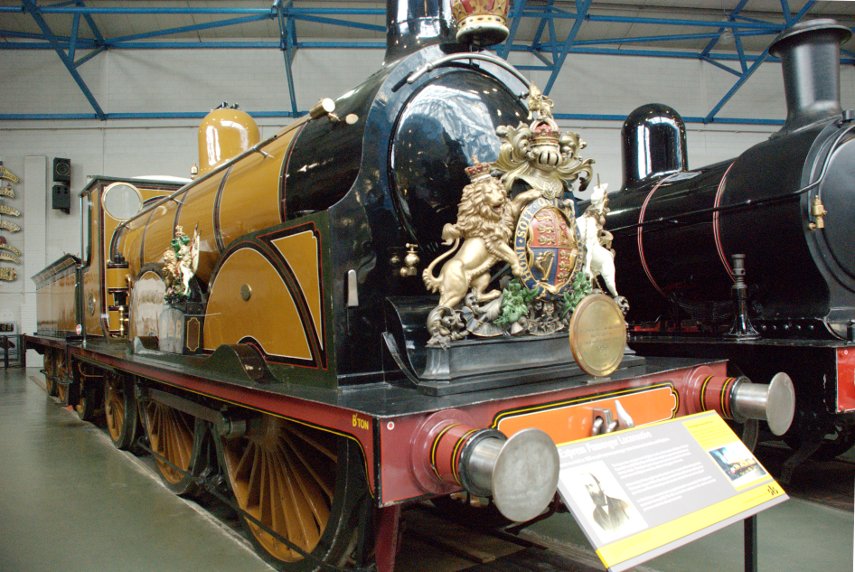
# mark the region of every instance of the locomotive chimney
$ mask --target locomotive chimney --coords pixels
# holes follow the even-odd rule
[[[384,63],[392,62],[426,45],[437,43],[453,43],[451,0],[387,0],[387,45]]]
[[[777,134],[785,134],[815,122],[841,114],[839,61],[841,44],[850,38],[852,32],[832,19],[818,19],[800,23],[783,32],[770,46],[769,52],[782,60],[787,107],[787,118],[783,127]]]

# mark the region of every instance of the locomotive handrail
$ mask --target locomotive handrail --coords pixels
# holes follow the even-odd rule
[[[526,88],[530,88],[531,82],[509,63],[503,59],[489,54],[465,52],[448,55],[428,63],[410,74],[405,81],[409,84],[413,83],[426,73],[449,62],[460,60],[479,60],[488,62],[498,66],[508,72],[521,82]]]

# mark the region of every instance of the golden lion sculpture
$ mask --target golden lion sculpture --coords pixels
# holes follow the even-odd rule
[[[448,251],[434,260],[424,271],[422,276],[428,291],[440,293],[439,304],[428,319],[428,328],[435,336],[441,313],[449,314],[464,298],[471,289],[475,300],[479,304],[497,299],[502,293],[498,290],[487,291],[490,281],[489,270],[498,262],[507,262],[515,275],[521,274],[522,270],[510,244],[518,216],[525,205],[541,196],[541,191],[527,191],[510,200],[502,183],[488,173],[464,187],[456,223],[444,225],[442,236],[445,244],[453,244]],[[438,276],[434,276],[434,268],[446,258]]]

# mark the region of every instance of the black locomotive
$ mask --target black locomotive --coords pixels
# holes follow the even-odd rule
[[[611,195],[608,223],[620,261],[619,290],[634,302],[628,317],[633,326],[632,345],[646,355],[718,355],[728,357],[749,377],[784,369],[794,378],[799,414],[786,439],[798,452],[786,463],[784,479],[798,463],[816,452],[833,457],[853,445],[855,337],[855,249],[853,245],[853,179],[855,168],[855,113],[841,110],[839,95],[839,47],[851,31],[831,20],[816,20],[799,24],[777,38],[769,50],[783,62],[788,117],[779,132],[734,159],[697,169],[688,169],[684,125],[675,110],[660,104],[645,105],[631,113],[623,126],[624,184],[620,192]]]

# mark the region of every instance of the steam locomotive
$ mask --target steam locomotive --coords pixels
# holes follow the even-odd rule
[[[734,159],[690,170],[686,158],[685,128],[679,115],[667,105],[646,105],[631,113],[623,126],[624,186],[611,196],[608,222],[621,263],[618,287],[635,302],[629,314],[632,346],[645,355],[724,356],[747,375],[759,377],[781,369],[791,374],[797,391],[797,416],[785,439],[797,450],[786,463],[781,478],[788,481],[796,465],[814,453],[829,458],[848,450],[855,441],[855,393],[852,382],[855,365],[855,255],[851,223],[853,215],[851,180],[855,139],[852,111],[842,111],[839,96],[839,47],[851,31],[831,20],[814,20],[796,25],[773,42],[769,52],[782,59],[788,115],[781,130]]]
[[[728,375],[725,359],[644,358],[624,353],[625,329],[599,324],[596,311],[585,327],[595,354],[605,338],[618,342],[618,364],[594,375],[572,361],[565,332],[461,339],[430,345],[429,318],[436,303],[419,279],[420,258],[438,255],[470,176],[466,170],[473,156],[488,162],[500,156],[499,134],[537,114],[548,118],[548,105],[532,106],[534,87],[508,63],[474,48],[495,38],[496,17],[463,15],[455,31],[447,2],[390,3],[387,60],[380,71],[336,100],[322,100],[309,115],[262,142],[249,115],[227,106],[216,110],[201,125],[199,176],[183,187],[170,181],[96,178],[83,190],[82,256],[62,258],[37,275],[38,333],[25,337],[26,346],[44,354],[48,387],[87,420],[102,414],[116,447],[151,452],[162,480],[178,494],[210,493],[234,507],[260,552],[279,568],[298,570],[375,562],[379,571],[393,568],[402,504],[455,494],[486,500],[507,519],[524,522],[541,514],[554,498],[558,476],[557,445],[609,431],[708,410],[739,421],[762,418],[786,431],[792,415],[786,382],[764,385]],[[557,224],[563,241],[573,242],[566,206],[539,198],[549,217],[527,220],[543,239]],[[535,134],[561,146],[530,155],[551,165],[579,141],[550,135],[548,121],[542,119]],[[569,247],[538,259],[544,267],[573,269]],[[553,301],[539,301],[545,315],[552,317]],[[577,342],[574,356],[589,351]]]

